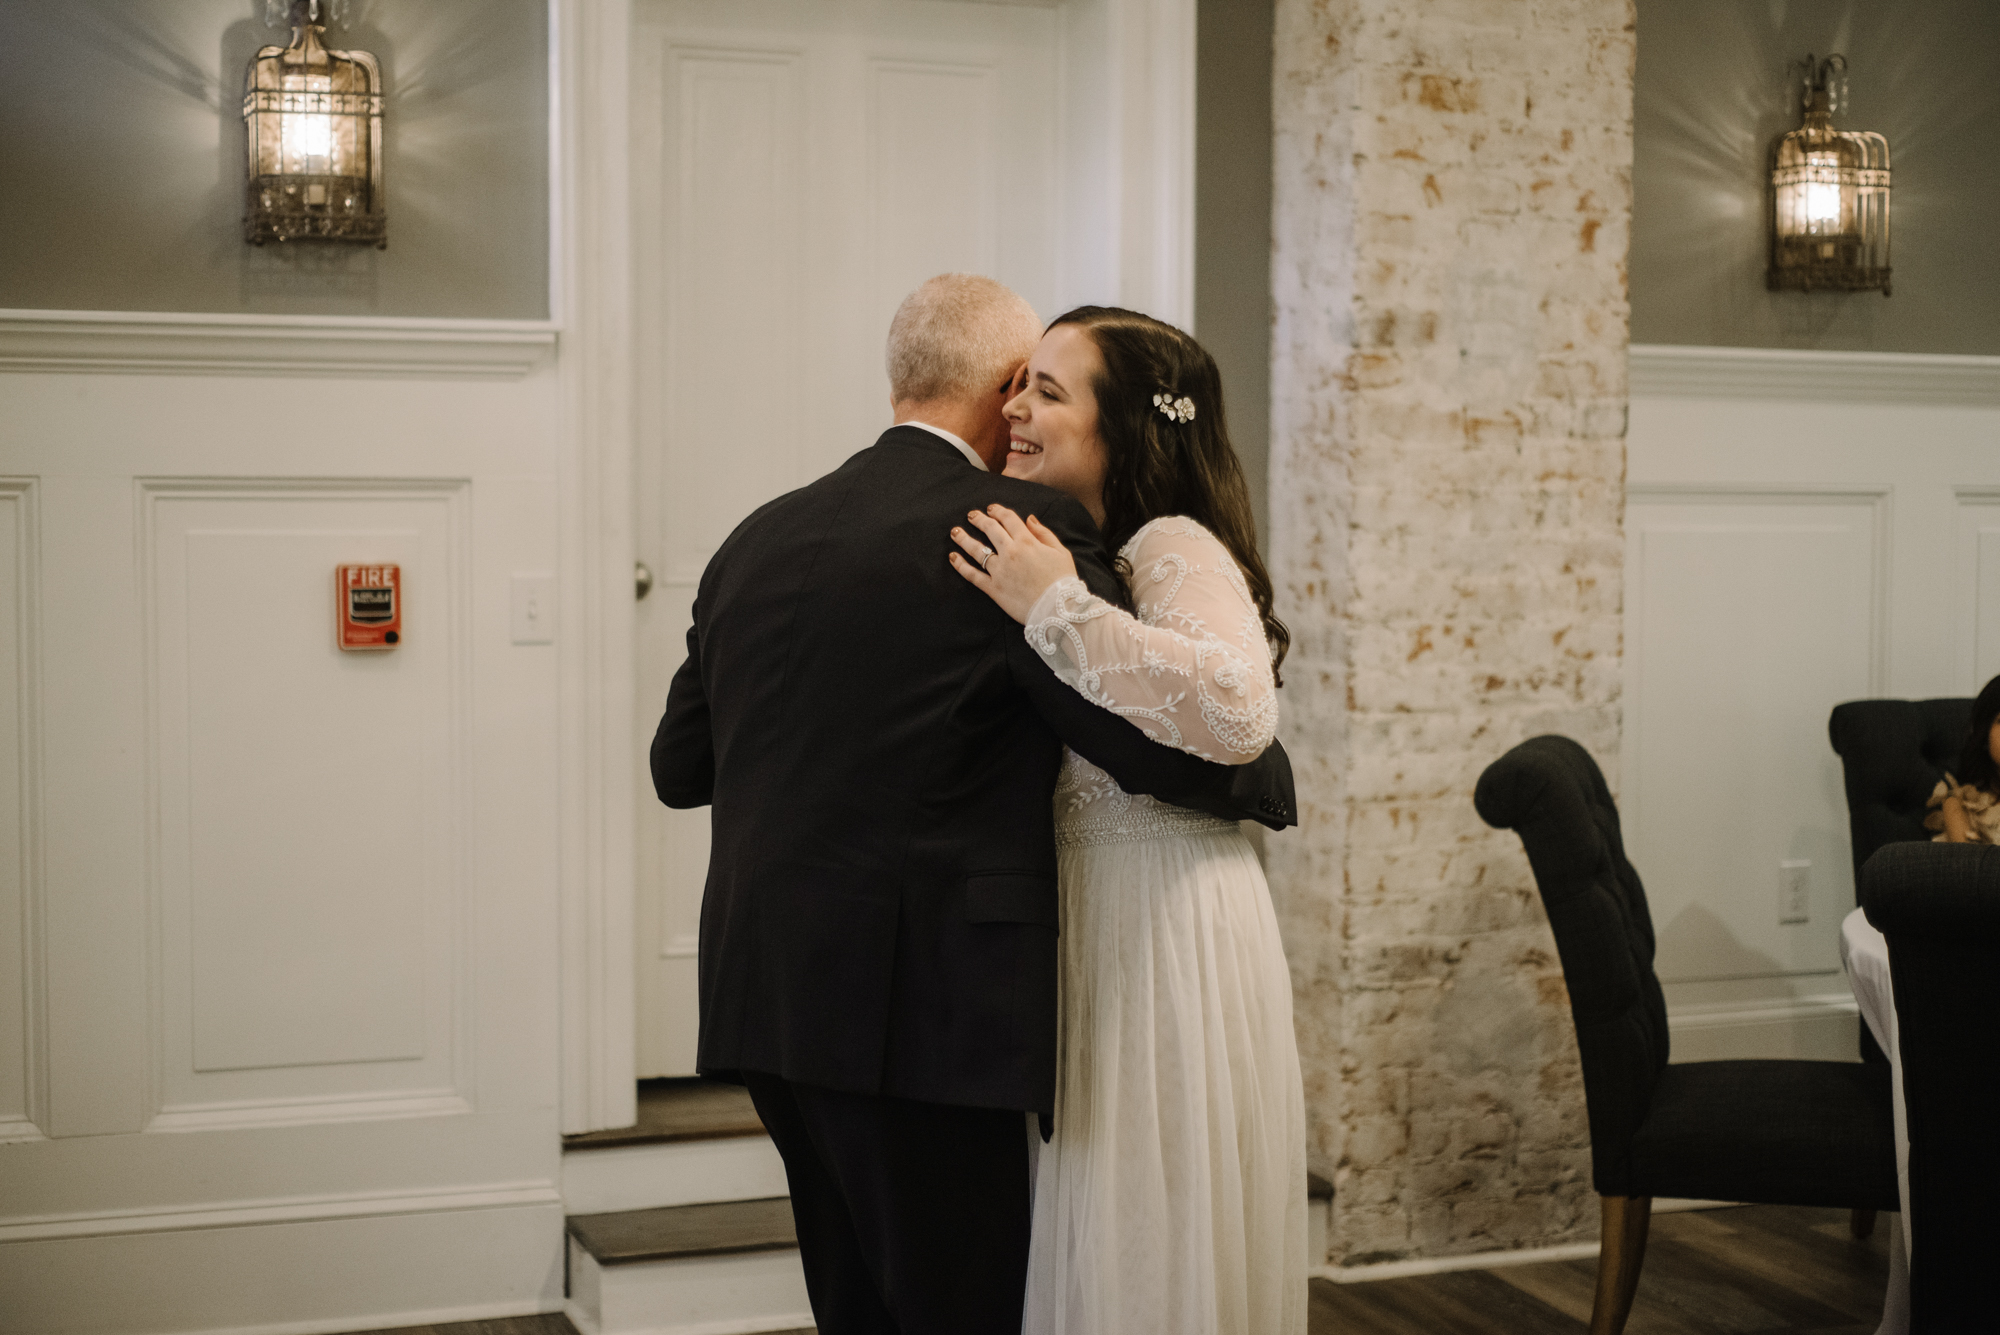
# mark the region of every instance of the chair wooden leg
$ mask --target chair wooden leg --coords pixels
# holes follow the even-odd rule
[[[1877,1210],[1856,1208],[1851,1211],[1850,1220],[1851,1235],[1857,1240],[1865,1240],[1871,1237],[1877,1224]]]
[[[1630,1312],[1644,1258],[1651,1213],[1651,1197],[1600,1197],[1602,1210],[1601,1246],[1595,1297],[1589,1335],[1622,1335]]]

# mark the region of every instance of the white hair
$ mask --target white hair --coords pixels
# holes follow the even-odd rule
[[[948,272],[925,281],[902,302],[891,322],[885,356],[893,403],[924,402],[963,397],[999,387],[1033,348],[1041,333],[1041,322],[1027,302],[1006,286],[985,276]]]

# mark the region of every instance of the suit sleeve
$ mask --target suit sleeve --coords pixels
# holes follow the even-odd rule
[[[715,763],[709,706],[701,675],[699,617],[688,633],[688,657],[672,679],[666,708],[651,747],[650,764],[656,795],[669,808],[684,809],[708,805],[713,797]]]

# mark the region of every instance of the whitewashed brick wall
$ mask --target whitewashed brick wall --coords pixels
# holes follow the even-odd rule
[[[1281,611],[1296,635],[1283,701],[1301,789],[1302,829],[1269,841],[1273,885],[1293,966],[1315,1167],[1337,1183],[1328,1261],[1340,1265],[1556,1244],[1594,1232],[1582,1091],[1559,964],[1518,839],[1481,824],[1470,802],[1478,772],[1517,740],[1553,730],[1578,738],[1614,776],[1618,744],[1633,25],[1630,0],[1277,0],[1271,544]]]

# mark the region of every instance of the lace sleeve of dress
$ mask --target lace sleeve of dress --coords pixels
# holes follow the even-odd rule
[[[1275,734],[1278,713],[1270,654],[1257,609],[1239,569],[1219,540],[1193,520],[1168,517],[1145,526],[1122,551],[1131,567],[1136,617],[1091,594],[1079,579],[1064,579],[1045,591],[1029,614],[1024,631],[1030,645],[1048,661],[1059,677],[1097,705],[1126,717],[1154,740],[1221,763],[1246,764],[1264,751]]]

